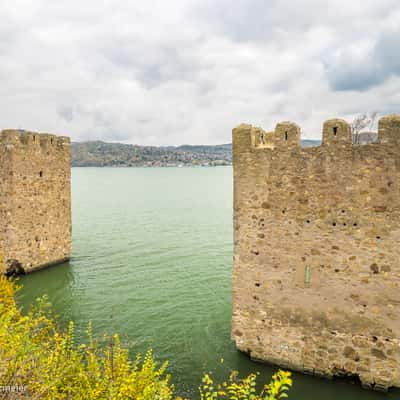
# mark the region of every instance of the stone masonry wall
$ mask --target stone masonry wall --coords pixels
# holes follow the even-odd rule
[[[0,273],[27,272],[67,260],[70,256],[71,248],[71,213],[70,190],[70,138],[46,134],[8,130],[0,132]]]
[[[234,259],[232,337],[238,348],[254,358],[304,372],[328,377],[345,375],[358,377],[365,386],[383,389],[400,385],[400,116],[386,116],[379,121],[379,144],[352,145],[350,127],[345,121],[336,119],[325,122],[321,147],[300,148],[300,127],[290,122],[279,123],[272,134],[246,124],[233,129],[234,191]]]

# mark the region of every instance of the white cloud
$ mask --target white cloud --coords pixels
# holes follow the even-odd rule
[[[232,128],[243,120],[270,129],[280,120],[294,120],[303,127],[303,137],[318,138],[324,119],[336,116],[351,119],[356,113],[374,110],[381,112],[400,112],[400,54],[397,50],[400,34],[400,6],[397,1],[387,0],[322,1],[317,0],[289,1],[236,0],[137,1],[17,0],[3,0],[0,5],[0,79],[1,83],[0,114],[1,128],[14,127],[71,135],[73,140],[103,140],[156,145],[192,143],[196,144],[229,142]]]

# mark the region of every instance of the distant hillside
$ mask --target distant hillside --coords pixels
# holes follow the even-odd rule
[[[307,147],[318,146],[322,143],[321,142],[320,140],[308,140],[306,139],[301,141],[301,146],[303,147]]]
[[[230,165],[232,160],[231,149],[231,144],[211,146],[200,146],[184,145],[176,147],[172,146],[164,147],[143,146],[115,143],[107,143],[100,141],[92,141],[90,142],[76,142],[71,144],[71,164],[78,167],[97,166],[185,166],[183,165],[201,166]]]
[[[71,163],[73,167],[89,167],[118,166],[124,167],[143,166],[208,166],[231,165],[232,161],[232,151],[231,144],[213,145],[193,145],[171,146],[160,147],[135,145],[115,143],[108,143],[100,141],[91,141],[87,142],[73,142],[71,146]],[[302,140],[302,147],[316,146],[320,144],[320,140]]]

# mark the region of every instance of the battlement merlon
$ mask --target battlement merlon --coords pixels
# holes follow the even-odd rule
[[[59,136],[52,134],[8,129],[6,130],[0,131],[0,145],[4,145],[16,147],[22,149],[25,147],[50,150],[50,148],[59,149],[59,150],[70,146],[70,138],[66,136]]]
[[[322,146],[335,146],[344,147],[352,145],[352,135],[351,126],[345,120],[339,119],[331,119],[326,121],[323,125]]]
[[[252,152],[256,150],[277,151],[283,152],[288,151],[294,151],[301,148],[301,137],[300,128],[297,124],[285,121],[277,124],[273,132],[266,132],[262,129],[248,124],[242,124],[232,130],[233,154]],[[352,143],[352,132],[350,124],[342,119],[330,119],[323,123],[321,148],[331,147],[339,150],[348,147],[361,145]],[[379,121],[378,135],[379,141],[375,145],[400,145],[400,115],[389,115],[382,117]]]
[[[378,127],[378,131],[379,139],[380,143],[389,144],[400,145],[400,115],[388,115],[383,117],[379,120]]]

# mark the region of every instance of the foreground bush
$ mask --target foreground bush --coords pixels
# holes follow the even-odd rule
[[[170,381],[170,376],[166,373],[167,363],[160,365],[155,361],[150,350],[143,359],[139,354],[132,363],[128,357],[128,351],[121,346],[118,334],[110,338],[107,345],[100,345],[92,339],[91,326],[88,327],[88,344],[75,345],[74,340],[74,329],[72,321],[66,333],[57,328],[48,305],[43,298],[27,314],[22,314],[15,301],[16,285],[0,275],[0,399],[20,399],[24,398],[54,400],[62,399],[81,400],[102,400],[106,399],[121,400],[135,399],[140,400],[168,400],[174,398],[174,388]],[[200,396],[202,400],[228,399],[233,400],[275,400],[286,396],[286,392],[291,385],[290,373],[280,371],[269,385],[265,386],[261,393],[256,394],[256,375],[252,374],[243,379],[238,379],[237,374],[231,374],[229,381],[215,385],[210,375],[205,375],[200,389]]]
[[[288,397],[287,392],[292,385],[291,372],[280,371],[273,376],[270,384],[264,386],[264,387],[260,393],[257,393],[256,384],[257,374],[251,374],[247,377],[239,380],[236,371],[231,373],[228,382],[224,382],[221,384],[215,384],[212,378],[209,374],[205,374],[202,380],[202,384],[200,387],[200,392],[201,400],[223,400],[227,399],[232,400],[275,400]]]

